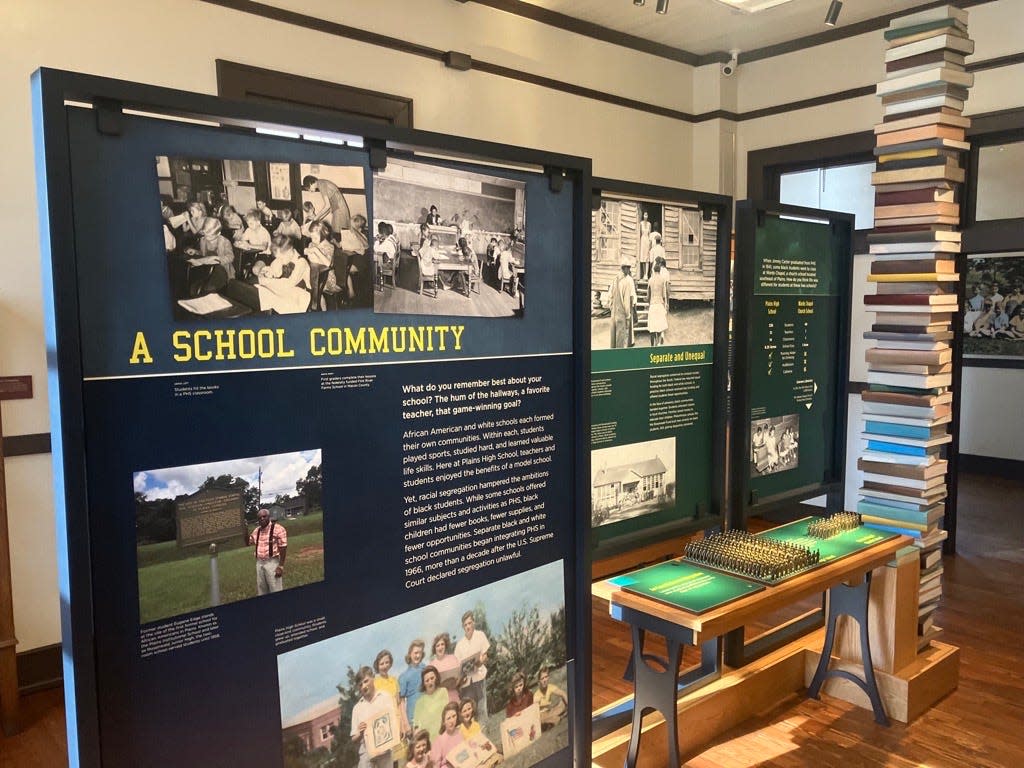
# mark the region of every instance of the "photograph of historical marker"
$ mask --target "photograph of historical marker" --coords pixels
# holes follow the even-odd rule
[[[985,365],[985,359],[997,359],[1004,364],[1010,361],[1024,368],[1024,253],[1010,253],[968,257],[964,314],[964,330],[963,353],[965,358],[974,359],[974,365]]]
[[[375,312],[490,317],[521,317],[526,300],[526,182],[442,166],[390,158],[385,169],[374,173],[372,244],[377,277],[373,301]]]
[[[290,314],[372,306],[373,279],[363,167],[286,163],[252,160],[157,156],[156,167],[169,285],[176,320],[235,318],[260,314]]]
[[[751,421],[750,429],[751,435],[751,477],[763,476],[796,468],[799,464],[799,444],[800,430],[799,417],[796,413],[782,416],[765,418]]]
[[[591,333],[593,350],[644,346],[712,344],[713,332],[717,238],[717,217],[705,218],[697,207],[671,203],[603,197],[600,208],[592,214],[592,260]]]
[[[318,582],[324,579],[324,564],[321,453],[320,449],[134,472],[140,624]]]
[[[668,509],[674,505],[676,486],[675,437],[599,449],[592,451],[592,526],[600,526]]]
[[[355,630],[278,655],[283,756],[285,768],[348,767],[374,764],[447,765],[474,768],[494,765],[503,744],[505,768],[528,768],[569,747],[569,695],[563,561],[556,561]],[[389,738],[401,734],[397,743]]]

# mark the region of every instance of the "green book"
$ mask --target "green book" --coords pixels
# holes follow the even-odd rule
[[[915,24],[911,26],[894,29],[889,29],[885,31],[884,36],[886,40],[892,40],[907,36],[945,27],[951,27],[957,30],[961,30],[963,25],[959,25],[954,19],[948,18]]]

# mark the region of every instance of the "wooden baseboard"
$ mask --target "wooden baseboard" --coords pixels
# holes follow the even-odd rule
[[[991,457],[961,453],[958,457],[958,471],[962,473],[978,474],[1016,480],[1024,475],[1024,461],[995,457]]]
[[[34,649],[17,654],[17,664],[19,687],[19,692],[24,695],[38,691],[61,686],[63,681],[63,670],[62,647],[59,643]]]

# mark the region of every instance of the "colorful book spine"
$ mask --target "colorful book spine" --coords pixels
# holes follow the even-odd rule
[[[969,148],[964,135],[971,122],[961,113],[974,77],[965,69],[964,57],[975,49],[967,34],[967,11],[946,5],[892,20],[886,32],[885,77],[875,90],[882,103],[883,121],[876,127],[875,230],[868,237],[871,260],[865,306],[873,324],[867,338],[868,386],[863,395],[863,446],[858,468],[866,474],[857,508],[865,523],[884,530],[911,536],[921,552],[923,576],[919,591],[919,649],[936,635],[931,615],[941,596],[941,551],[948,465],[942,457],[948,443],[953,375],[949,370],[956,289],[960,278],[954,265],[960,250],[960,187],[965,177],[962,156]]]

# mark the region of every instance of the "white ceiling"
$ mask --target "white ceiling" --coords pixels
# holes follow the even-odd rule
[[[670,0],[667,14],[661,15],[655,13],[656,0],[647,0],[643,7],[634,6],[632,0],[528,0],[533,5],[618,31],[700,55],[736,49],[747,51],[829,31],[824,21],[830,0],[796,0],[752,14],[737,11],[715,0]],[[845,0],[836,29],[913,8],[920,8],[928,0]],[[526,0],[518,0],[524,6]]]

